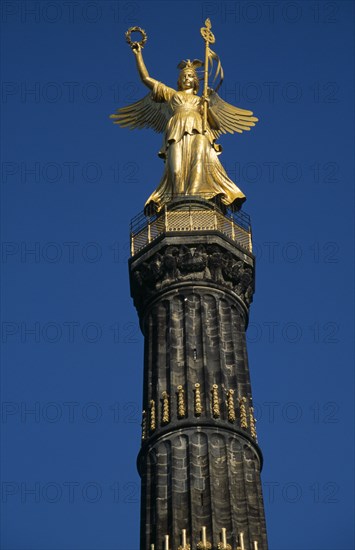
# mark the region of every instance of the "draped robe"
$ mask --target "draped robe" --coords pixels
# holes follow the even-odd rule
[[[182,91],[177,91],[157,81],[152,92],[152,99],[157,102],[167,102],[173,114],[167,124],[162,148],[158,155],[165,159],[165,168],[163,176],[157,188],[147,200],[146,207],[153,203],[158,210],[175,196],[180,195],[200,195],[207,199],[219,196],[223,204],[238,209],[247,198],[228,176],[218,158],[218,147],[209,128],[203,133],[202,105],[200,96]]]

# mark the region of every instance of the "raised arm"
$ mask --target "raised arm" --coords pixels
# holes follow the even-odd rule
[[[149,76],[149,74],[144,62],[143,58],[140,44],[136,43],[132,46],[132,50],[135,56],[138,72],[142,81],[148,88],[153,89],[157,81]]]

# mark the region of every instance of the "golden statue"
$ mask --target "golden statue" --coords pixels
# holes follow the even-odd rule
[[[185,195],[195,195],[208,199],[218,197],[223,204],[237,210],[246,199],[245,195],[229,178],[218,158],[222,147],[216,144],[216,139],[223,133],[241,133],[253,126],[259,120],[253,116],[253,112],[235,107],[219,98],[217,91],[223,80],[223,71],[218,56],[208,46],[215,41],[211,29],[211,22],[207,19],[201,33],[205,41],[205,63],[199,60],[186,60],[179,63],[180,72],[176,90],[150,77],[143,60],[142,51],[147,38],[145,32],[137,26],[127,30],[126,37],[135,56],[138,71],[142,82],[152,91],[140,101],[119,109],[111,116],[116,124],[133,129],[151,128],[157,132],[164,133],[163,145],[158,155],[165,160],[165,169],[160,184],[147,200],[146,207],[153,208],[158,211],[175,197]],[[215,79],[220,75],[220,81],[215,90],[208,88],[208,70],[214,59],[218,63]],[[196,70],[204,65],[204,89],[202,97],[197,96],[200,80]],[[131,42],[130,37],[132,31],[139,31],[143,37],[142,42]]]

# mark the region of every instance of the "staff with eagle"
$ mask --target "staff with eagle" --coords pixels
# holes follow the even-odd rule
[[[235,107],[221,99],[217,92],[223,81],[223,70],[218,56],[209,46],[215,41],[209,18],[200,32],[205,40],[205,63],[199,60],[184,60],[177,65],[180,70],[176,90],[150,77],[143,60],[142,51],[147,39],[146,33],[138,27],[133,27],[126,32],[126,39],[135,55],[138,72],[142,81],[152,92],[137,102],[119,109],[111,117],[117,125],[134,129],[150,128],[164,135],[163,145],[158,155],[165,160],[165,169],[161,182],[146,202],[146,208],[158,211],[175,196],[188,195],[200,195],[207,199],[218,198],[225,205],[238,210],[246,198],[242,191],[229,178],[218,158],[222,147],[215,142],[221,134],[248,131],[258,121],[253,112]],[[214,84],[219,76],[218,85],[213,89],[208,87],[208,72],[215,60],[217,64]],[[200,83],[197,70],[204,65],[204,88],[202,98],[197,95]],[[142,36],[141,42],[131,42],[131,34],[134,30],[140,32]]]

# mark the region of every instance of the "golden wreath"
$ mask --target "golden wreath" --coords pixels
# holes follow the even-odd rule
[[[132,48],[137,45],[139,44],[141,48],[145,48],[144,47],[147,41],[147,35],[145,31],[141,28],[137,26],[133,26],[135,27],[131,27],[125,32],[126,41],[130,46]],[[142,37],[141,41],[140,42],[134,41],[131,40],[131,33],[133,32],[137,32],[141,33]]]

